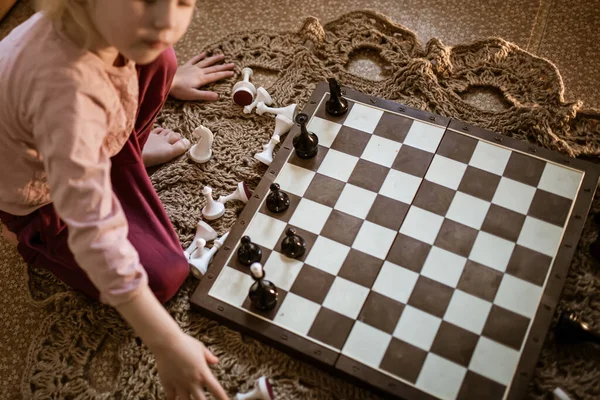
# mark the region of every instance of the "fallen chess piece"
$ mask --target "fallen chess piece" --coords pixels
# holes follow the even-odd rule
[[[294,123],[292,120],[283,115],[276,115],[276,120],[274,134],[272,135],[276,135],[281,136],[289,132],[292,127],[293,127]]]
[[[600,333],[592,331],[588,324],[582,321],[575,313],[563,312],[560,316],[555,331],[557,340],[564,343],[572,343],[589,342],[597,344],[600,344]]]
[[[319,141],[317,135],[308,131],[306,124],[308,120],[308,114],[301,113],[296,116],[295,121],[301,126],[301,132],[293,138],[293,145],[295,149],[295,152],[298,157],[304,159],[309,159],[315,156],[318,152],[318,145]]]
[[[218,237],[217,232],[209,225],[205,221],[200,220],[196,227],[196,231],[194,239],[193,238],[192,243],[184,252],[185,256],[189,259],[192,253],[196,248],[196,241],[201,238],[208,242],[212,241]]]
[[[556,387],[552,393],[553,395],[553,400],[571,400],[571,399],[567,393],[561,388],[557,387],[557,389]]]
[[[255,388],[249,392],[245,393],[240,393],[236,394],[234,400],[273,400],[275,399],[271,384],[268,379],[264,375],[256,380],[255,384]]]
[[[274,149],[279,142],[280,144],[280,139],[279,135],[273,135],[267,144],[263,145],[263,151],[255,154],[254,158],[258,160],[264,164],[270,166],[273,160],[273,153]]]
[[[243,76],[243,80],[235,84],[232,90],[232,95],[233,101],[237,104],[241,106],[245,106],[249,105],[253,102],[257,92],[255,86],[249,81],[253,74],[253,70],[250,68],[244,68],[242,71]]]
[[[259,102],[261,102],[269,106],[271,106],[273,103],[272,97],[270,95],[264,87],[258,87],[257,92],[255,100],[250,104],[244,107],[243,112],[249,115]]]
[[[228,203],[226,202],[237,200],[247,204],[251,195],[251,194],[247,186],[244,182],[239,182],[235,191],[230,194],[226,196],[220,196],[217,201],[223,204]]]
[[[330,97],[326,104],[326,111],[329,115],[336,116],[340,116],[344,114],[348,111],[348,105],[347,100],[342,97],[341,89],[337,81],[333,78],[329,78],[328,80],[330,91]]]
[[[261,311],[267,311],[273,309],[277,303],[278,291],[273,283],[265,279],[266,274],[261,264],[255,261],[250,267],[252,277],[255,281],[249,290],[249,296],[252,306]]]
[[[213,199],[212,194],[212,188],[206,185],[203,189],[202,193],[205,197],[206,201],[206,205],[202,210],[202,214],[204,218],[210,221],[217,219],[223,216],[225,211],[225,207],[223,203],[218,202]]]
[[[229,233],[228,232],[214,241],[213,247],[207,250],[205,249],[206,242],[203,238],[198,239],[196,249],[192,254],[191,258],[188,261],[192,275],[198,279],[200,279],[206,274],[208,267],[217,251],[222,247]]]
[[[188,152],[188,157],[193,161],[197,163],[204,163],[208,161],[212,156],[212,152],[211,147],[214,140],[214,136],[211,130],[201,125],[193,131],[193,136],[198,139],[197,143],[192,146]]]
[[[269,107],[262,102],[259,102],[256,107],[256,113],[259,115],[263,115],[264,113],[268,113],[276,115],[282,115],[290,120],[294,120],[294,115],[296,108],[297,104],[290,104],[289,106],[278,108],[273,108]]]

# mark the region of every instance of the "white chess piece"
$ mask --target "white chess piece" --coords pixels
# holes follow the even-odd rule
[[[235,400],[274,400],[274,396],[271,385],[269,381],[265,376],[260,376],[262,377],[258,378],[255,384],[255,388],[249,392],[245,393],[238,393],[234,399]]]
[[[277,135],[273,135],[267,144],[263,145],[263,151],[255,154],[254,158],[266,165],[270,165],[273,160],[273,151],[275,147],[280,141],[280,137]]]
[[[198,238],[195,242],[195,248],[190,255],[189,259],[195,259],[199,258],[203,255],[205,248],[206,244],[206,240],[202,238]]]
[[[224,204],[230,201],[238,200],[244,203],[248,203],[251,194],[247,186],[244,182],[239,182],[235,191],[230,194],[226,196],[220,196],[217,201]]]
[[[552,392],[554,400],[571,400],[570,396],[562,389],[563,388],[558,387],[556,388],[555,388],[553,392]]]
[[[205,197],[206,201],[206,205],[202,210],[202,214],[204,218],[210,221],[220,218],[225,213],[225,207],[223,203],[218,202],[213,199],[212,194],[212,188],[206,185],[203,189],[202,193]]]
[[[250,82],[250,78],[253,74],[253,70],[249,68],[244,68],[242,71],[243,76],[243,80],[236,83],[232,90],[232,95],[233,101],[237,104],[241,106],[245,106],[249,105],[253,102],[256,95],[257,91],[254,85]]]
[[[199,279],[206,274],[208,267],[217,251],[222,247],[224,243],[228,236],[229,232],[215,240],[213,246],[209,250],[203,249],[202,254],[198,257],[189,259],[188,262],[190,265],[192,274],[198,279]]]
[[[255,100],[249,105],[245,106],[243,112],[249,115],[259,102],[262,102],[267,105],[272,105],[273,103],[272,97],[270,95],[264,87],[259,87],[257,90],[257,94]]]
[[[297,104],[291,104],[285,107],[278,108],[274,108],[268,107],[264,102],[259,102],[256,107],[256,113],[259,115],[263,115],[264,113],[268,113],[278,115],[282,115],[286,117],[290,120],[294,120],[294,115],[296,108]]]
[[[189,258],[196,248],[196,244],[197,240],[201,238],[208,242],[213,240],[217,238],[217,232],[209,225],[205,221],[200,220],[196,227],[196,231],[195,236],[191,244],[184,252],[186,258]]]
[[[281,136],[289,132],[292,127],[293,127],[294,123],[292,120],[283,115],[277,115],[276,120],[274,134],[275,135]]]
[[[193,131],[193,136],[198,139],[197,143],[193,145],[190,149],[188,153],[188,157],[193,161],[199,163],[205,163],[211,158],[212,154],[211,146],[212,146],[214,140],[214,136],[211,130],[201,125]]]

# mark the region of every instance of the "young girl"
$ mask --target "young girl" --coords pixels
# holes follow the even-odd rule
[[[73,288],[115,307],[154,353],[161,381],[169,399],[204,399],[204,388],[210,390],[217,399],[227,399],[226,393],[206,365],[219,361],[202,343],[184,333],[161,305],[174,295],[188,275],[189,268],[174,230],[144,168],[165,162],[187,151],[190,143],[172,131],[152,128],[156,116],[169,94],[188,100],[198,99],[215,100],[217,94],[196,90],[200,86],[232,75],[233,64],[222,64],[223,56],[207,57],[202,53],[178,69],[172,45],[180,39],[189,25],[196,0],[42,0],[43,10],[15,29],[0,44],[0,219],[4,225],[4,234],[18,241],[18,250],[29,265],[48,269]]]

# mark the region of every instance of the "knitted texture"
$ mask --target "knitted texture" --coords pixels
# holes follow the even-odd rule
[[[600,114],[593,110],[582,110],[581,102],[565,103],[561,76],[552,64],[500,39],[494,38],[451,47],[434,38],[423,46],[412,32],[380,15],[365,11],[350,13],[325,25],[309,17],[298,32],[249,31],[233,34],[206,47],[212,51],[223,52],[238,65],[235,79],[212,85],[210,89],[220,93],[220,100],[214,103],[186,103],[169,100],[158,118],[157,124],[180,132],[193,142],[192,131],[201,124],[215,132],[212,160],[204,165],[193,164],[184,155],[154,171],[151,179],[170,217],[184,247],[191,243],[204,203],[202,185],[211,185],[215,197],[232,192],[240,180],[254,190],[267,168],[252,157],[272,135],[274,123],[271,117],[245,113],[230,100],[231,87],[240,77],[241,68],[250,67],[264,79],[277,107],[295,103],[302,109],[318,82],[334,76],[343,84],[362,92],[447,116],[572,156],[591,157],[599,153]],[[95,399],[112,398],[163,398],[153,357],[113,309],[91,301],[68,289],[46,271],[30,269],[27,274],[32,303],[48,311],[46,319],[35,325],[18,397],[30,399],[65,398]],[[281,399],[364,399],[376,397],[367,391],[323,372],[257,341],[203,317],[191,308],[189,298],[198,283],[191,276],[167,308],[184,331],[204,342],[221,359],[213,371],[230,395],[250,389],[256,378],[264,374],[272,379],[276,396]],[[551,331],[547,337],[530,388],[530,398],[542,399],[558,385],[580,399],[600,399],[600,371],[597,367],[598,349],[582,345],[558,346]],[[593,324],[600,320],[600,279],[587,250],[597,234],[593,222],[589,217],[558,308],[581,311],[584,318]],[[372,79],[349,71],[356,57],[367,50],[376,54],[375,61],[384,67],[382,76]],[[242,208],[242,203],[228,203],[225,216],[211,224],[220,234],[230,229]],[[11,319],[10,311],[2,310],[2,317]],[[592,211],[598,210],[600,205],[596,196]]]

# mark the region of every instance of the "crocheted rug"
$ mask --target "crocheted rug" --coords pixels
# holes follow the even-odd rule
[[[332,76],[356,90],[448,116],[573,156],[592,158],[599,154],[600,112],[582,109],[581,102],[564,103],[562,78],[554,65],[498,38],[450,47],[435,38],[423,46],[412,32],[380,15],[369,12],[353,12],[325,25],[309,17],[298,32],[253,31],[233,34],[206,47],[227,54],[241,68],[248,66],[255,70],[255,82],[266,87],[278,106],[296,102],[302,108],[318,82]],[[12,249],[0,242],[2,295],[1,326],[10,334],[0,356],[0,371],[8,377],[0,381],[0,397],[33,399],[62,398],[98,399],[111,398],[163,398],[152,354],[137,339],[115,311],[69,290],[48,272],[27,268]],[[203,165],[192,164],[184,156],[158,169],[150,176],[184,246],[190,245],[204,202],[200,189],[205,183],[213,187],[215,196],[233,191],[238,181],[244,181],[253,189],[267,169],[252,157],[271,136],[272,125],[263,117],[245,114],[229,100],[231,87],[240,77],[213,85],[222,99],[211,104],[168,101],[156,123],[181,132],[193,141],[190,133],[201,123],[215,132],[212,161]],[[264,374],[272,379],[276,396],[281,399],[375,399],[371,393],[321,371],[202,316],[190,308],[189,298],[198,282],[191,276],[167,307],[184,331],[202,340],[221,360],[213,371],[230,395],[251,388],[255,379]],[[600,349],[585,345],[559,346],[549,332],[530,387],[530,398],[542,399],[558,385],[580,399],[600,399],[600,371],[596,363],[600,356]],[[568,308],[579,312],[592,324],[600,322],[600,268],[593,264],[586,247],[597,237],[593,221],[589,217],[557,311]],[[212,225],[222,234],[231,227],[242,207],[229,204],[225,216]],[[27,358],[17,361],[5,351],[28,347]],[[366,77],[356,65],[369,66],[380,73]],[[600,202],[596,197],[592,211],[600,211]],[[31,298],[25,299],[22,293],[27,284]],[[33,305],[37,311],[24,311]]]

